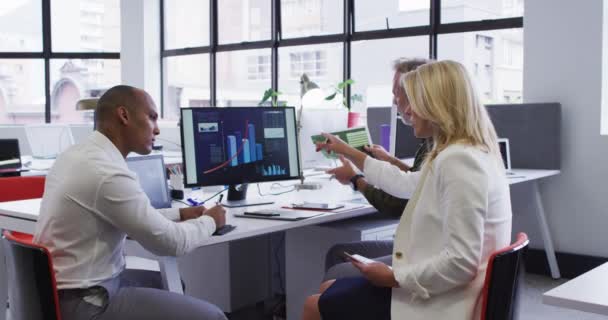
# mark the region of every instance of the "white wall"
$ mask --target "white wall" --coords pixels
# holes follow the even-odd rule
[[[562,174],[543,183],[541,189],[549,226],[553,234],[557,251],[608,257],[608,182],[608,137],[600,135],[600,114],[601,110],[603,1],[536,0],[525,2],[524,35],[524,102],[560,102],[562,106]],[[535,224],[533,212],[518,212],[527,216],[528,224]]]

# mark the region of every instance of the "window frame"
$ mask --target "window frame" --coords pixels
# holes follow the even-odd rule
[[[45,102],[44,115],[45,113],[45,123],[51,123],[51,106],[52,102],[51,91],[51,72],[50,68],[51,60],[58,59],[106,59],[104,60],[120,59],[120,52],[54,52],[52,49],[51,4],[51,0],[41,0],[42,12],[42,38],[43,44],[41,52],[0,52],[0,59],[23,59],[44,60],[44,80]]]
[[[216,55],[219,52],[267,48],[271,48],[271,88],[277,91],[281,91],[278,85],[278,47],[286,47],[338,43],[343,43],[343,81],[351,77],[351,45],[352,41],[373,40],[417,36],[429,36],[429,59],[436,59],[439,48],[437,39],[439,34],[459,33],[492,30],[524,28],[523,17],[514,17],[489,20],[441,23],[441,0],[430,0],[429,24],[422,26],[406,27],[383,30],[355,31],[355,0],[343,0],[343,33],[295,38],[281,39],[281,0],[266,0],[271,2],[271,40],[223,44],[218,44],[218,0],[210,0],[209,20],[210,26],[210,42],[208,46],[195,47],[166,50],[165,45],[164,22],[164,4],[166,0],[160,0],[161,42],[161,54],[160,58],[161,70],[161,116],[164,116],[164,102],[165,78],[163,74],[164,70],[164,58],[204,53],[209,54],[210,64],[210,104],[214,107],[217,103],[216,94],[217,90],[216,81],[217,76]],[[344,91],[346,103],[350,109],[351,87],[347,86]]]

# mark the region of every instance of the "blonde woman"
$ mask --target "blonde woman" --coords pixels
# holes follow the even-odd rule
[[[376,160],[349,146],[335,136],[324,134],[328,141],[317,148],[334,151],[342,155],[343,167],[348,168],[353,164],[363,171],[368,181],[397,197],[410,199],[398,226],[394,240],[392,268],[381,262],[363,263],[352,260],[353,265],[361,271],[361,277],[330,280],[321,284],[321,294],[310,296],[305,303],[303,319],[379,319],[478,319],[480,314],[480,296],[485,274],[487,261],[492,252],[509,244],[511,232],[511,209],[508,185],[498,148],[495,130],[484,107],[480,103],[467,72],[461,64],[452,60],[427,63],[404,75],[401,81],[410,103],[405,115],[410,118],[417,138],[432,138],[433,143],[420,172],[403,172],[390,164]]]

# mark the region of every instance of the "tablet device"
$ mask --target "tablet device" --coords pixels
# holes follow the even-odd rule
[[[364,147],[371,145],[371,140],[369,132],[366,127],[357,127],[341,131],[333,132],[330,134],[337,136],[349,145],[363,152],[367,153]],[[321,135],[315,135],[311,137],[313,143],[318,142],[325,142],[326,138]],[[320,151],[328,158],[331,158],[335,159],[339,157],[333,152],[328,152],[325,150]]]

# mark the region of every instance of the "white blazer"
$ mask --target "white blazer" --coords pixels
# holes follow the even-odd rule
[[[479,319],[481,308],[481,294],[488,258],[493,251],[509,245],[511,234],[511,208],[509,190],[503,166],[495,157],[474,147],[455,143],[442,151],[430,165],[423,168],[422,172],[406,173],[387,163],[367,157],[364,164],[364,172],[368,181],[397,197],[411,199],[403,214],[395,235],[393,254],[393,269],[399,288],[392,289],[391,314],[392,320],[403,319],[411,320],[422,319]],[[423,184],[417,197],[412,197],[421,179]]]

